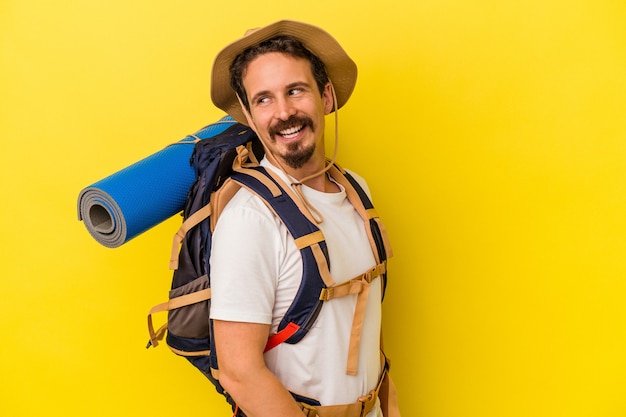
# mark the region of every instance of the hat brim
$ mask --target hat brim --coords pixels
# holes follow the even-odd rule
[[[216,56],[212,72],[211,89],[211,97],[214,104],[227,113],[240,123],[247,124],[246,120],[236,95],[230,84],[230,66],[236,57],[246,49],[278,35],[290,35],[300,41],[308,50],[321,59],[325,65],[327,74],[333,85],[337,99],[337,107],[341,108],[348,100],[354,89],[357,77],[357,66],[340,45],[329,33],[315,26],[300,22],[288,20],[282,20],[258,29],[250,31],[244,36],[228,45]]]

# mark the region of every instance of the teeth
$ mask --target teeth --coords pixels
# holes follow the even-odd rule
[[[293,127],[279,132],[281,136],[286,137],[293,136],[299,132],[302,128],[302,126],[296,126],[298,127]]]

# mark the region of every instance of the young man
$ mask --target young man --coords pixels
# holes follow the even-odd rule
[[[378,417],[383,415],[377,395],[383,365],[380,353],[382,279],[377,273],[361,292],[325,302],[311,330],[297,344],[283,343],[264,353],[264,348],[301,287],[303,264],[301,255],[286,227],[262,201],[246,189],[240,189],[228,204],[219,218],[214,232],[211,259],[212,304],[211,308],[221,384],[248,417],[301,417],[304,413],[313,416]],[[248,33],[221,51],[216,58],[212,78],[212,99],[217,106],[254,130],[263,144],[266,153],[261,165],[295,189],[323,233],[328,247],[330,272],[337,285],[351,280],[376,266],[377,262],[363,221],[347,198],[345,189],[327,171],[324,142],[325,116],[346,104],[356,82],[357,67],[333,37],[317,27],[295,21],[281,21]],[[361,298],[364,314],[363,325],[353,328],[357,298]],[[323,405],[316,411],[293,398],[298,395],[314,399]],[[358,335],[355,356],[353,344],[355,331]],[[365,181],[353,174],[366,191]]]

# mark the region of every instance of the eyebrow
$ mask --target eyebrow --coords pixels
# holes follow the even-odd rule
[[[304,81],[299,81],[287,85],[287,90],[299,87],[304,87],[309,88],[311,87],[310,84]]]

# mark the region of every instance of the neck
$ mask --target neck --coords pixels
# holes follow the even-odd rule
[[[325,173],[322,174],[304,181],[303,184],[311,188],[321,192],[330,193],[336,193],[342,191],[339,187],[335,182],[330,180],[329,176]]]

